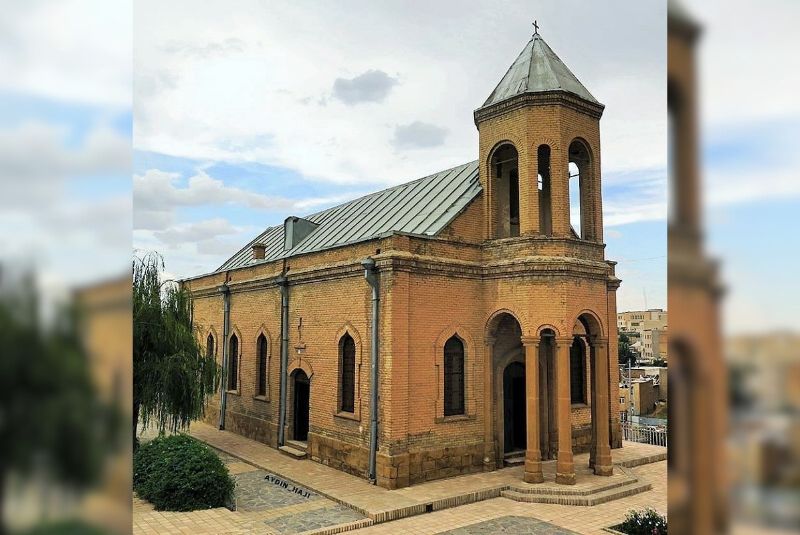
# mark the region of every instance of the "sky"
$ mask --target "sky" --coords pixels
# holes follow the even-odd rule
[[[416,5],[412,11],[405,2],[349,2],[347,11],[330,2],[253,3],[187,2],[154,3],[136,2],[134,46],[134,246],[163,252],[169,271],[181,277],[210,272],[265,228],[282,222],[287,215],[305,215],[351,198],[477,159],[478,136],[471,113],[482,104],[530,38],[533,19],[539,20],[540,34],[606,108],[601,124],[605,219],[608,257],[619,261],[620,307],[666,306],[666,150],[665,5],[625,0],[596,6],[582,2],[507,2],[501,10],[484,2],[442,1]],[[633,22],[620,26],[621,17]]]
[[[35,0],[7,4],[0,25],[0,86],[0,220],[0,266],[19,261],[36,267],[46,288],[66,290],[129,270],[132,225],[134,247],[162,251],[173,275],[186,276],[212,270],[265,227],[281,222],[289,214],[303,215],[367,192],[475,159],[478,139],[472,116],[530,37],[532,19],[538,19],[542,36],[606,108],[601,124],[606,257],[619,261],[619,310],[665,305],[665,160],[664,17],[658,2],[506,2],[500,8],[476,2],[430,2],[407,9],[407,4],[349,2],[345,12],[321,2],[265,3],[176,2],[73,0],[54,3]],[[792,328],[798,298],[796,217],[800,203],[796,142],[800,129],[798,37],[793,22],[799,18],[800,4],[787,0],[748,1],[684,0],[705,28],[698,45],[707,248],[722,264],[724,322],[729,332]]]
[[[63,299],[71,288],[122,275],[129,270],[132,208],[132,188],[130,179],[132,131],[132,27],[130,3],[87,0],[64,0],[56,3],[34,0],[5,3],[0,21],[0,109],[0,229],[0,267],[35,271],[42,292],[54,300]]]
[[[792,330],[798,332],[797,305],[800,299],[800,282],[796,276],[800,259],[800,239],[797,233],[797,218],[800,211],[800,152],[800,101],[797,97],[797,88],[800,84],[800,41],[795,22],[800,19],[800,3],[790,0],[771,0],[764,2],[713,0],[685,0],[684,4],[702,26],[702,34],[697,44],[699,83],[706,233],[706,243],[710,256],[720,262],[720,277],[725,289],[722,301],[724,331],[731,334]]]

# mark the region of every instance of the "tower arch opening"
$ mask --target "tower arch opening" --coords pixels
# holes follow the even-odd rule
[[[494,233],[495,238],[515,237],[520,235],[520,199],[518,153],[517,149],[510,143],[506,142],[500,145],[493,153],[490,164],[492,180],[493,199]]]
[[[552,216],[551,193],[551,176],[550,155],[551,151],[549,145],[543,144],[537,148],[537,183],[539,211],[539,228],[541,233],[545,236],[552,236]]]
[[[592,160],[591,153],[586,143],[580,139],[576,139],[571,142],[568,151],[568,168],[570,224],[575,237],[586,240],[595,240],[596,234],[592,204],[594,194],[596,194],[592,185]]]

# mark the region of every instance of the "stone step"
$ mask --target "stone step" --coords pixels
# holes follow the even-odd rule
[[[505,457],[504,460],[504,466],[509,467],[524,465],[525,459],[524,452],[522,455]]]
[[[554,494],[536,494],[520,492],[512,490],[505,490],[501,492],[501,496],[515,501],[529,503],[540,503],[579,506],[593,506],[605,503],[651,490],[652,486],[650,483],[638,482],[607,490],[587,495],[569,494],[558,495]]]
[[[524,450],[523,450],[509,452],[504,454],[503,462],[505,467],[519,466],[524,464],[526,451]]]
[[[307,447],[308,443],[303,441],[290,440],[286,440],[286,444],[291,447],[299,451],[306,452],[307,452]]]
[[[523,494],[552,495],[561,495],[584,496],[594,495],[606,491],[618,488],[623,486],[635,484],[639,482],[637,478],[633,477],[629,477],[624,479],[597,486],[590,488],[578,488],[568,485],[559,485],[558,488],[533,484],[524,486],[510,486],[507,490]]]
[[[299,460],[307,458],[307,452],[299,450],[293,447],[288,445],[284,445],[279,448],[279,451],[291,457]]]
[[[616,463],[627,468],[631,468],[662,461],[667,460],[667,451],[665,447],[663,452],[658,453],[643,457],[640,457],[628,460],[624,460]]]

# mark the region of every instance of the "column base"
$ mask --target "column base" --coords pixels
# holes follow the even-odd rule
[[[595,464],[594,469],[594,474],[600,476],[609,476],[613,475],[613,465],[605,465]]]
[[[576,477],[575,473],[556,473],[556,483],[560,484],[569,485],[574,485],[576,482]]]
[[[609,446],[601,449],[597,452],[595,461],[591,468],[594,468],[594,475],[609,476],[613,474],[613,462]]]
[[[527,483],[541,483],[544,481],[543,474],[540,461],[534,461],[526,460],[524,469],[523,480]]]

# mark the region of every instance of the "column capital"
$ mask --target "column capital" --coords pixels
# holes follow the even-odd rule
[[[570,346],[574,343],[574,338],[572,337],[565,337],[561,336],[563,337],[557,337],[556,336],[555,341],[558,346]]]
[[[522,336],[521,339],[522,344],[527,347],[528,346],[538,346],[540,343],[540,338],[535,336]]]
[[[596,338],[592,337],[590,341],[591,341],[591,345],[599,349],[602,348],[607,348],[608,344],[608,339],[606,338],[600,338],[598,337]]]

